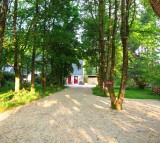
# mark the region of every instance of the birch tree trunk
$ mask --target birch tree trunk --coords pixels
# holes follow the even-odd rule
[[[14,31],[14,65],[15,79],[15,92],[19,92],[20,88],[20,68],[18,64],[18,59],[19,55],[18,52],[19,54],[18,50],[18,46],[17,31],[17,16],[18,4],[18,0],[15,0],[14,5],[14,15],[13,19]]]

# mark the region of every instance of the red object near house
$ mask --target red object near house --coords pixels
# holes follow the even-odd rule
[[[103,83],[106,85],[113,85],[114,83],[115,82],[107,81]]]
[[[78,84],[78,76],[74,76],[74,84]]]
[[[72,84],[71,80],[71,76],[69,76],[68,79],[68,84]]]

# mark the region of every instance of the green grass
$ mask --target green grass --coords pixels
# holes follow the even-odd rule
[[[11,87],[6,87],[6,86],[1,88],[0,91],[0,112],[3,112],[14,107],[16,107],[22,105],[23,105],[32,101],[42,98],[46,96],[48,96],[53,93],[57,92],[65,88],[66,87],[55,87],[57,86],[50,87],[46,87],[46,93],[42,93],[42,89],[41,85],[36,85],[35,92],[35,94],[32,93],[28,90],[22,90],[18,93],[13,92],[11,89]]]
[[[96,87],[92,88],[92,93],[97,96],[107,97],[104,92],[105,91],[100,91],[100,88]]]
[[[151,88],[150,90],[149,88],[144,90],[140,89],[130,89],[125,91],[125,98],[136,99],[159,99],[160,101],[160,96],[156,94],[154,94],[151,92]],[[100,92],[100,89],[97,87],[93,88],[92,87],[92,91],[94,95],[100,96],[107,97],[104,93],[105,92]],[[115,93],[117,97],[118,95],[119,89],[115,89]]]

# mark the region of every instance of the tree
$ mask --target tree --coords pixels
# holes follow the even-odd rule
[[[99,0],[98,15],[99,13],[99,41],[100,57],[100,86],[101,90],[103,90],[103,86],[104,78],[105,74],[104,76],[105,63],[104,58],[105,53],[104,46],[105,42],[104,44],[104,19],[105,5],[104,0]]]
[[[17,15],[18,11],[17,13],[18,9],[18,0],[15,0],[14,5],[14,14],[13,19],[14,33],[14,41],[13,39],[14,43],[14,65],[15,79],[15,92],[19,92],[20,88],[20,66],[18,62],[19,56],[18,42],[17,29]]]
[[[3,65],[2,61],[3,49],[3,45],[4,33],[6,22],[6,17],[8,9],[8,0],[0,0],[0,89],[2,85],[2,63]]]
[[[33,92],[34,94],[35,90],[35,82],[34,84],[35,80],[34,82],[35,78],[35,61],[36,55],[37,41],[37,28],[38,14],[39,10],[38,5],[38,0],[36,0],[35,5],[34,20],[34,25],[33,23],[34,31],[34,43],[32,51],[32,63],[31,78],[31,92]]]
[[[131,55],[129,67],[129,73],[128,77],[134,79],[134,80],[141,89],[144,89],[146,84],[148,83],[153,84],[155,84],[155,81],[158,81],[158,69],[159,71],[158,64],[158,53],[159,43],[158,45],[159,37],[159,26],[156,20],[155,19],[156,17],[151,8],[149,5],[145,4],[144,7],[145,7],[141,12],[139,16],[135,21],[131,29],[130,43]]]
[[[149,0],[150,4],[152,7],[155,13],[159,16],[160,16],[160,0]]]
[[[116,50],[117,49],[116,46],[116,42],[117,28],[117,24],[118,18],[117,14],[118,10],[118,2],[119,1],[115,0],[114,5],[114,15],[113,30],[111,30],[110,26],[111,27],[109,23],[109,26],[108,30],[110,34],[108,34],[107,42],[108,44],[108,48],[112,49],[111,50],[111,67],[107,66],[108,70],[107,68],[108,73],[107,71],[106,74],[110,74],[109,75],[107,80],[112,81],[114,81],[115,66],[115,62]],[[108,91],[110,95],[111,105],[112,108],[115,108],[115,105],[114,104],[116,100],[113,84],[109,85],[106,87],[108,88],[107,93]],[[109,17],[111,20],[111,0],[110,2]],[[108,52],[108,55],[107,60],[109,61],[110,54]],[[109,62],[107,62],[108,64],[106,65],[109,65]],[[112,40],[111,38],[112,35]],[[109,71],[110,68],[110,73]]]

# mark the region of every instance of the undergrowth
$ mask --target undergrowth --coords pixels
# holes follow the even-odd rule
[[[13,91],[11,87],[12,86],[8,87],[5,86],[0,89],[0,112],[2,112],[12,108],[15,107],[22,105],[23,105],[30,102],[44,97],[61,90],[65,88],[66,87],[59,87],[55,86],[51,87],[46,87],[46,92],[44,93],[43,94],[41,85],[36,85],[35,90],[36,88],[35,93],[31,93],[28,88],[24,90],[24,89],[19,92],[18,93]]]

